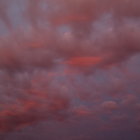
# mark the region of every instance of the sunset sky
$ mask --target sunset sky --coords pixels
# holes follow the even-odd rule
[[[140,140],[140,0],[0,0],[0,140]]]

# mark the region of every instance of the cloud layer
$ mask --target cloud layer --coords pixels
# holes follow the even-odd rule
[[[58,138],[72,140],[91,140],[95,139],[99,140],[103,139],[102,135],[107,139],[118,139],[122,138],[130,140],[134,139],[138,140],[140,136],[138,133],[140,129],[140,98],[139,94],[140,90],[139,86],[140,82],[140,28],[139,30],[140,23],[139,19],[140,13],[139,9],[140,3],[138,0],[105,0],[50,0],[12,0],[1,0],[0,3],[0,91],[0,136],[2,140],[14,139],[44,139],[57,140]],[[41,136],[40,131],[43,131]]]

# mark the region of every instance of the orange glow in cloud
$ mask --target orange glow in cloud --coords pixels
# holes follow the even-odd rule
[[[102,58],[100,57],[74,57],[64,63],[75,66],[92,66],[97,64],[101,62],[102,60]]]
[[[90,20],[92,18],[88,15],[68,15],[66,16],[57,18],[53,19],[52,18],[52,23],[55,25],[68,24],[66,23],[75,22],[85,22]]]
[[[78,108],[74,111],[76,115],[81,116],[87,116],[91,115],[92,112],[85,108],[79,107],[81,108]]]
[[[41,48],[43,45],[41,43],[37,42],[32,42],[32,43],[28,45],[32,48]]]

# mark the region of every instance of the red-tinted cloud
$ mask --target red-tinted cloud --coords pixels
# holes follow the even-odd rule
[[[140,12],[139,8],[140,4],[139,0],[119,0],[117,1],[111,0],[27,0],[23,1],[19,0],[0,0],[0,22],[8,28],[0,32],[0,132],[5,132],[5,135],[12,133],[15,139],[17,130],[21,130],[25,131],[32,126],[38,125],[42,122],[47,122],[45,126],[50,134],[46,136],[42,139],[58,139],[57,135],[62,136],[60,139],[78,139],[80,140],[85,139],[90,140],[114,139],[110,137],[102,138],[109,131],[116,139],[117,134],[124,135],[129,139],[129,135],[136,139],[131,135],[139,130],[139,119],[140,114],[139,95],[140,88],[139,65],[140,59],[139,55],[140,51],[140,32],[139,28],[140,24],[139,20]],[[42,134],[33,132],[31,139],[36,139],[35,135],[40,135]],[[49,125],[54,127],[49,131]]]

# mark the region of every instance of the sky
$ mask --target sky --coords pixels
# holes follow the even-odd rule
[[[140,7],[140,0],[0,0],[0,140],[140,140]]]

